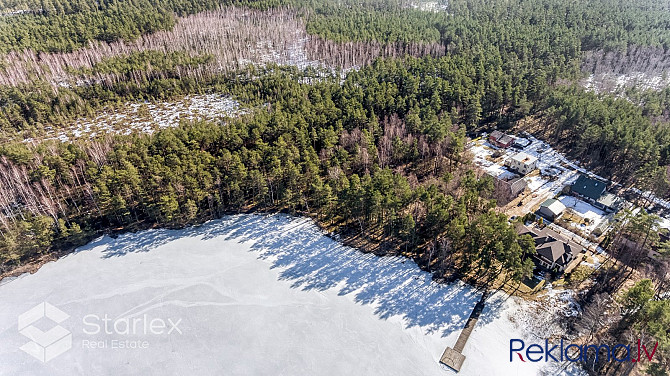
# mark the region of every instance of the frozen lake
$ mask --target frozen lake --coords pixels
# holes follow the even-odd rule
[[[326,236],[309,220],[284,216],[237,215],[185,230],[149,230],[112,239],[106,236],[55,262],[49,263],[34,274],[0,282],[0,375],[169,375],[453,375],[437,363],[445,347],[452,346],[480,294],[464,284],[437,285],[411,261],[400,258],[380,258],[345,247]],[[460,375],[536,375],[541,364],[509,361],[509,338],[528,338],[518,327],[533,317],[528,306],[498,294],[491,299],[463,352],[467,357]],[[31,355],[19,348],[32,341],[45,344],[46,352]],[[50,318],[21,314],[37,306],[38,315],[46,310]]]

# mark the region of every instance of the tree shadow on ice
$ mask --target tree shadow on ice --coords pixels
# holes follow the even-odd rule
[[[429,273],[420,270],[413,261],[400,257],[380,257],[345,246],[328,237],[309,219],[292,217],[278,214],[269,216],[255,215],[238,215],[182,230],[151,230],[136,234],[124,234],[115,239],[99,240],[86,247],[91,247],[105,243],[107,247],[103,251],[103,257],[118,257],[128,253],[149,251],[174,240],[192,236],[205,241],[216,237],[231,241],[245,242],[259,258],[268,261],[273,269],[279,269],[279,280],[290,282],[292,288],[322,291],[334,288],[340,296],[350,294],[357,303],[373,305],[377,316],[384,319],[396,316],[403,317],[406,327],[420,326],[427,333],[439,332],[444,337],[462,328],[482,293],[460,282],[447,285],[433,282]],[[491,321],[499,310],[485,310],[480,320]]]
[[[125,233],[113,238],[108,236],[104,236],[94,240],[86,245],[76,249],[75,252],[87,251],[97,247],[103,246],[103,258],[109,258],[122,256],[130,253],[145,252],[150,251],[170,242],[185,237],[187,232],[192,232],[192,229],[186,230],[148,229],[150,230],[144,230],[138,233]]]

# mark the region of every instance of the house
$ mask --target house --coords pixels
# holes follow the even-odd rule
[[[557,218],[564,212],[566,208],[564,204],[560,201],[552,198],[547,200],[543,203],[541,205],[537,212],[543,217],[553,221]]]
[[[513,200],[519,196],[526,189],[527,185],[526,181],[523,179],[518,177],[507,179],[506,178],[494,177],[494,196],[497,200],[497,204],[501,206],[505,205]]]
[[[622,203],[621,199],[615,195],[607,192],[607,184],[599,180],[590,178],[584,175],[580,175],[573,185],[571,186],[571,190],[574,195],[578,196],[598,208],[610,212],[618,211]]]
[[[489,142],[494,145],[501,148],[507,148],[511,146],[514,141],[514,138],[500,131],[496,130],[497,131],[493,131],[489,137]]]
[[[533,256],[537,264],[549,270],[557,270],[562,273],[569,265],[582,252],[583,248],[548,227],[542,229],[535,227],[530,227],[521,225],[517,230],[520,235],[530,235],[534,240],[537,253]]]
[[[591,202],[596,202],[605,193],[606,189],[606,183],[598,180],[589,178],[585,175],[580,175],[571,188],[572,192],[577,195]]]
[[[533,171],[537,168],[537,158],[528,154],[524,152],[520,152],[505,161],[506,165],[511,169],[521,174],[525,175]]]

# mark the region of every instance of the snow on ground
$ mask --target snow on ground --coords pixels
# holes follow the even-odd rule
[[[530,339],[537,342],[542,341],[546,338],[555,338],[563,336],[565,329],[561,321],[550,319],[556,317],[572,317],[580,314],[580,309],[575,299],[575,294],[573,290],[555,290],[549,282],[545,288],[546,292],[542,304],[536,304],[520,300],[520,304],[507,312],[509,319]]]
[[[670,230],[670,220],[669,218],[661,217],[659,225],[660,228],[662,228]]]
[[[579,170],[579,167],[574,163],[570,161],[561,154],[552,148],[546,143],[532,136],[528,135],[526,138],[531,141],[530,145],[523,149],[524,152],[538,158],[537,166],[540,171],[548,169],[555,169],[560,173],[555,180],[551,180],[540,177],[536,178],[544,182],[540,187],[542,188],[541,192],[545,192],[549,191],[555,195],[566,185],[571,184],[577,179],[578,175],[575,171]],[[534,184],[539,185],[539,181]]]
[[[255,46],[249,46],[250,55],[254,58],[243,58],[238,60],[238,63],[243,66],[248,65],[255,65],[262,66],[266,64],[275,64],[289,66],[295,66],[301,69],[305,69],[309,67],[328,70],[332,73],[336,72],[336,67],[325,65],[322,61],[309,59],[307,53],[306,45],[309,40],[309,36],[297,33],[295,37],[290,42],[277,45],[270,40],[260,40],[256,42]]]
[[[491,167],[490,173],[495,175],[495,176],[503,170],[502,166],[494,163],[488,159],[492,155],[494,151],[492,146],[488,142],[482,141],[476,141],[469,145],[469,150],[473,155],[473,161],[479,165],[488,172]]]
[[[670,76],[665,72],[663,73],[631,72],[627,74],[620,74],[609,72],[606,73],[591,74],[580,82],[586,90],[598,93],[610,93],[615,94],[620,97],[625,98],[624,90],[634,87],[640,90],[653,90],[660,91],[670,86]]]
[[[559,195],[565,186],[570,185],[578,178],[579,174],[585,174],[591,177],[605,181],[607,180],[579,166],[578,162],[572,161],[552,148],[549,144],[536,138],[529,134],[525,133],[521,136],[531,142],[521,151],[538,158],[537,165],[539,172],[550,170],[555,171],[557,175],[552,179],[541,174],[531,174],[523,177],[527,183],[530,194],[524,198],[523,207],[516,208],[520,215],[536,210],[544,200]],[[495,176],[504,176],[505,172],[510,173],[504,166],[504,161],[521,150],[514,148],[505,149],[499,164],[486,159],[493,154],[495,148],[483,140],[479,140],[469,144],[469,149],[473,154],[473,161],[488,172]],[[589,234],[603,220],[604,212],[582,201],[572,198],[564,198],[575,202],[564,203],[567,207],[576,206],[576,214],[589,219],[590,223],[579,229]],[[602,252],[598,245],[567,229],[560,228],[560,231],[587,248]]]
[[[593,269],[597,269],[601,266],[601,262],[600,258],[596,255],[591,255],[593,262],[582,261],[579,265],[587,266],[593,268]]]
[[[518,175],[508,169],[501,163],[496,163],[490,160],[496,148],[487,142],[483,141],[472,143],[469,150],[473,155],[473,161],[476,163],[489,174],[501,179],[512,178]]]
[[[570,290],[553,291],[550,285],[547,292],[540,302],[532,302],[500,293],[490,297],[479,321],[464,349],[466,357],[465,365],[476,363],[478,368],[473,372],[472,368],[462,368],[458,375],[531,375],[582,375],[583,373],[572,365],[568,365],[566,370],[560,368],[565,364],[553,363],[522,363],[516,359],[510,362],[509,342],[513,338],[522,339],[528,347],[531,343],[544,344],[545,338],[554,341],[565,333],[565,328],[559,318],[578,314],[578,306],[574,299],[574,293]]]
[[[572,196],[563,196],[558,199],[569,209],[570,209],[583,219],[588,219],[589,223],[583,225],[582,229],[589,233],[593,231],[598,224],[602,222],[606,213],[590,204]]]
[[[532,142],[521,151],[538,158],[537,166],[540,171],[550,168],[556,169],[559,173],[558,177],[554,181],[540,176],[532,176],[524,177],[532,193],[543,194],[550,192],[556,195],[565,185],[570,184],[579,177],[575,170],[579,170],[578,166],[568,160],[562,155],[553,149],[547,144],[529,135],[523,137]],[[473,160],[486,171],[495,176],[506,176],[503,174],[512,174],[504,166],[503,162],[521,150],[513,148],[504,150],[505,154],[502,158],[500,163],[495,163],[487,159],[493,154],[495,148],[487,142],[480,140],[471,144],[469,149],[473,154]]]
[[[104,111],[94,118],[80,118],[69,128],[56,134],[52,132],[50,139],[59,139],[64,142],[74,138],[79,138],[84,136],[93,137],[100,134],[129,134],[134,132],[143,133],[152,133],[158,129],[178,126],[181,120],[194,120],[198,119],[214,121],[224,118],[243,114],[247,111],[240,108],[240,104],[232,98],[216,94],[207,94],[205,95],[190,95],[176,101],[155,103],[130,103],[118,109]]]
[[[630,191],[634,193],[642,196],[646,199],[666,209],[666,210],[670,210],[670,201],[657,197],[653,192],[649,191],[644,191],[644,192],[634,187],[629,189]]]
[[[537,191],[542,187],[548,183],[548,181],[538,176],[527,177],[526,180],[529,189],[534,192]]]
[[[417,1],[411,2],[409,6],[414,9],[429,12],[433,12],[435,13],[449,10],[448,9],[448,1]]]
[[[522,149],[522,151],[537,158],[537,167],[540,172],[550,170],[555,171],[555,177],[550,179],[539,173],[532,173],[523,177],[528,186],[529,193],[521,200],[521,205],[509,210],[508,214],[520,216],[537,209],[543,201],[560,193],[564,186],[568,185],[575,181],[578,176],[576,164],[572,163],[545,143],[526,133],[523,137],[531,143]],[[502,149],[503,154],[496,163],[490,160],[496,148],[484,140],[476,140],[467,146],[472,153],[474,162],[491,175],[503,178],[514,174],[504,167],[505,161],[521,150],[516,148]]]
[[[284,216],[236,215],[184,230],[152,230],[122,235],[117,238],[103,237],[55,262],[44,265],[37,273],[0,282],[0,375],[122,374],[329,375],[443,375],[453,373],[437,363],[446,346],[453,346],[480,293],[463,284],[439,285],[409,260],[396,257],[381,258],[345,247],[323,234],[310,220]],[[548,304],[527,302],[500,294],[492,296],[464,350],[467,358],[459,375],[536,375],[545,363],[509,363],[509,339],[514,338],[538,339],[550,333],[540,325],[557,316],[537,309]],[[60,325],[72,333],[72,348],[44,364],[18,349],[29,340],[18,333],[17,316],[45,300],[70,316]],[[179,333],[142,333],[142,322],[178,323]],[[124,328],[129,319],[140,321],[138,332],[127,334]],[[110,333],[95,333],[95,324],[102,324],[107,313]],[[45,317],[33,325],[46,331],[55,325]],[[143,348],[118,348],[120,343],[131,344],[141,340]],[[103,348],[90,348],[92,342]]]

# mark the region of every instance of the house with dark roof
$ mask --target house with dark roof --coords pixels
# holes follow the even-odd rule
[[[590,178],[585,175],[580,175],[573,185],[571,187],[571,192],[575,195],[590,203],[600,209],[610,212],[617,211],[621,205],[621,200],[613,194],[606,192],[607,184],[599,180]]]
[[[489,142],[494,145],[501,148],[507,148],[511,146],[514,142],[514,138],[500,131],[496,130],[491,133],[489,137]]]
[[[533,256],[537,264],[549,270],[557,270],[562,273],[569,265],[582,252],[583,248],[548,227],[541,229],[535,226],[531,227],[522,225],[517,230],[520,235],[530,235],[534,240],[537,253]]]
[[[605,193],[606,189],[606,183],[600,181],[595,179],[590,178],[585,175],[580,175],[571,188],[573,193],[579,196],[594,202],[598,200]]]

